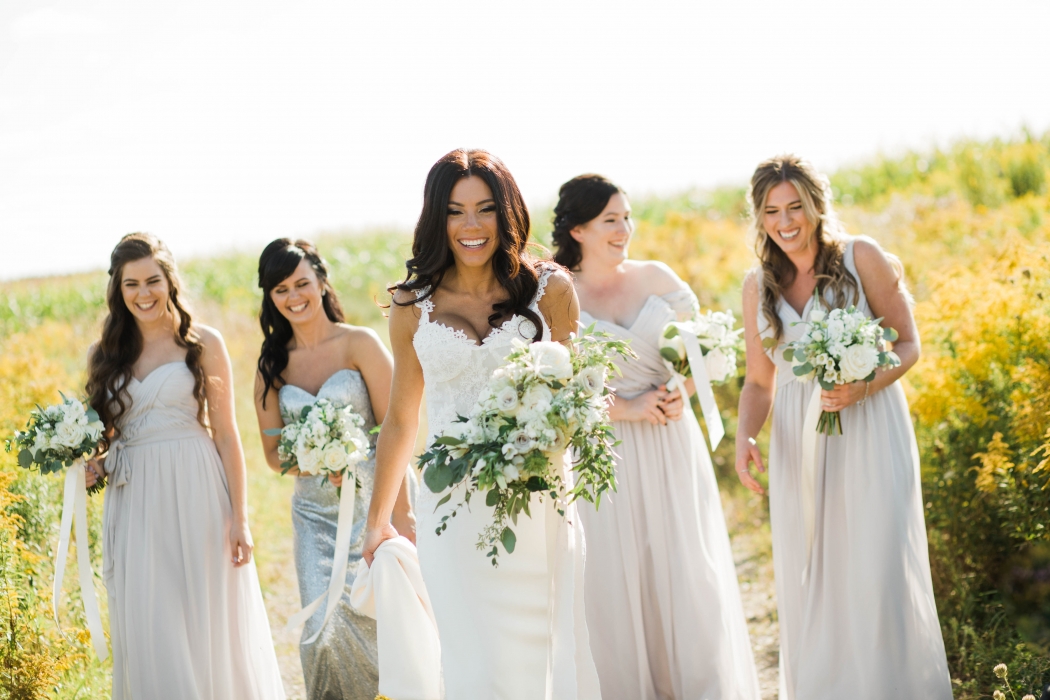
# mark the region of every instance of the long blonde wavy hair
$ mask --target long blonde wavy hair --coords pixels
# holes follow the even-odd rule
[[[790,154],[773,157],[759,164],[752,177],[749,197],[751,209],[751,229],[761,277],[761,307],[778,343],[783,335],[783,323],[777,311],[777,306],[785,289],[793,283],[798,273],[797,268],[763,228],[762,216],[769,192],[779,184],[789,181],[798,191],[806,217],[815,227],[814,239],[817,250],[814,266],[818,294],[822,304],[829,308],[844,308],[859,301],[858,282],[845,266],[844,257],[846,246],[844,233],[832,209],[830,183],[805,160]],[[829,290],[833,301],[829,304],[825,296]]]

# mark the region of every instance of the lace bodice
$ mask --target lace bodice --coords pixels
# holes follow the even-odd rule
[[[803,322],[808,316],[813,304],[813,298],[809,298],[800,315],[782,296],[776,308],[783,324],[783,335],[779,345],[771,350],[765,350],[778,369],[778,386],[789,384],[796,379],[792,369],[792,363],[782,357],[785,344],[799,339],[804,331]],[[873,315],[866,298],[860,276],[856,268],[854,256],[854,244],[857,238],[853,236],[847,243],[844,255],[844,264],[856,281],[859,296],[854,306],[869,317]],[[757,325],[760,335],[763,339],[772,337],[773,332],[760,304],[757,313]],[[829,290],[824,294],[828,304],[834,304],[833,293]]]
[[[422,313],[413,342],[424,376],[427,409],[428,443],[454,421],[457,415],[469,415],[487,381],[509,353],[515,338],[531,341],[536,330],[532,322],[515,314],[492,332],[478,345],[463,332],[429,319],[435,307],[431,298],[416,302]],[[553,269],[545,269],[540,276],[538,290],[529,308],[536,312],[542,323],[542,340],[551,340],[550,330],[537,306]],[[417,290],[417,297],[424,297],[430,288]]]

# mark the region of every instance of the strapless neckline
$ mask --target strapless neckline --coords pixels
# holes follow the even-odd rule
[[[329,384],[338,377],[344,373],[360,374],[359,371],[346,368],[336,371],[326,379],[318,390],[316,394],[310,392],[296,385],[290,384],[285,384],[278,390],[278,394],[286,389],[291,390],[296,390],[315,400],[319,398]]]

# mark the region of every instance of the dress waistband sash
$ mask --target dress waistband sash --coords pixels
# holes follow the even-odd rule
[[[172,429],[167,427],[163,430],[151,431],[125,439],[118,439],[111,443],[106,461],[106,470],[110,480],[109,487],[114,488],[126,485],[130,476],[130,465],[126,450],[133,447],[137,447],[164,442],[197,438],[211,439],[209,434],[200,424],[194,424]]]

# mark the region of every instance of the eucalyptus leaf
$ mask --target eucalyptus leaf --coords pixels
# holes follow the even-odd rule
[[[813,366],[808,362],[804,364],[797,366],[793,368],[793,372],[795,376],[803,376],[808,374],[814,370]]]
[[[498,504],[500,496],[499,492],[495,489],[491,489],[487,492],[486,499],[486,505],[490,507],[494,507]]]
[[[775,348],[778,342],[775,338],[771,337],[764,337],[761,342],[763,348],[767,350],[771,350]]]
[[[31,468],[34,460],[32,452],[28,449],[21,449],[18,454],[18,463],[23,468]]]
[[[793,348],[789,346],[784,350],[783,354],[783,358],[787,361],[793,361],[794,357],[794,353]]]
[[[268,429],[263,430],[263,434],[269,436],[280,436],[282,432],[283,428],[274,428]]]
[[[681,363],[681,359],[678,354],[673,348],[667,347],[662,347],[659,351],[662,358],[673,364]]]
[[[898,340],[899,335],[895,329],[891,328],[885,328],[883,332],[883,339],[887,341],[892,342]]]
[[[442,436],[435,439],[435,444],[446,446],[457,446],[463,443],[462,439],[450,436]]]
[[[500,536],[500,540],[508,554],[514,551],[516,544],[516,536],[510,527],[505,527]]]
[[[437,503],[435,507],[435,513],[438,508],[446,503],[451,499],[452,493],[450,492],[440,499]]]

